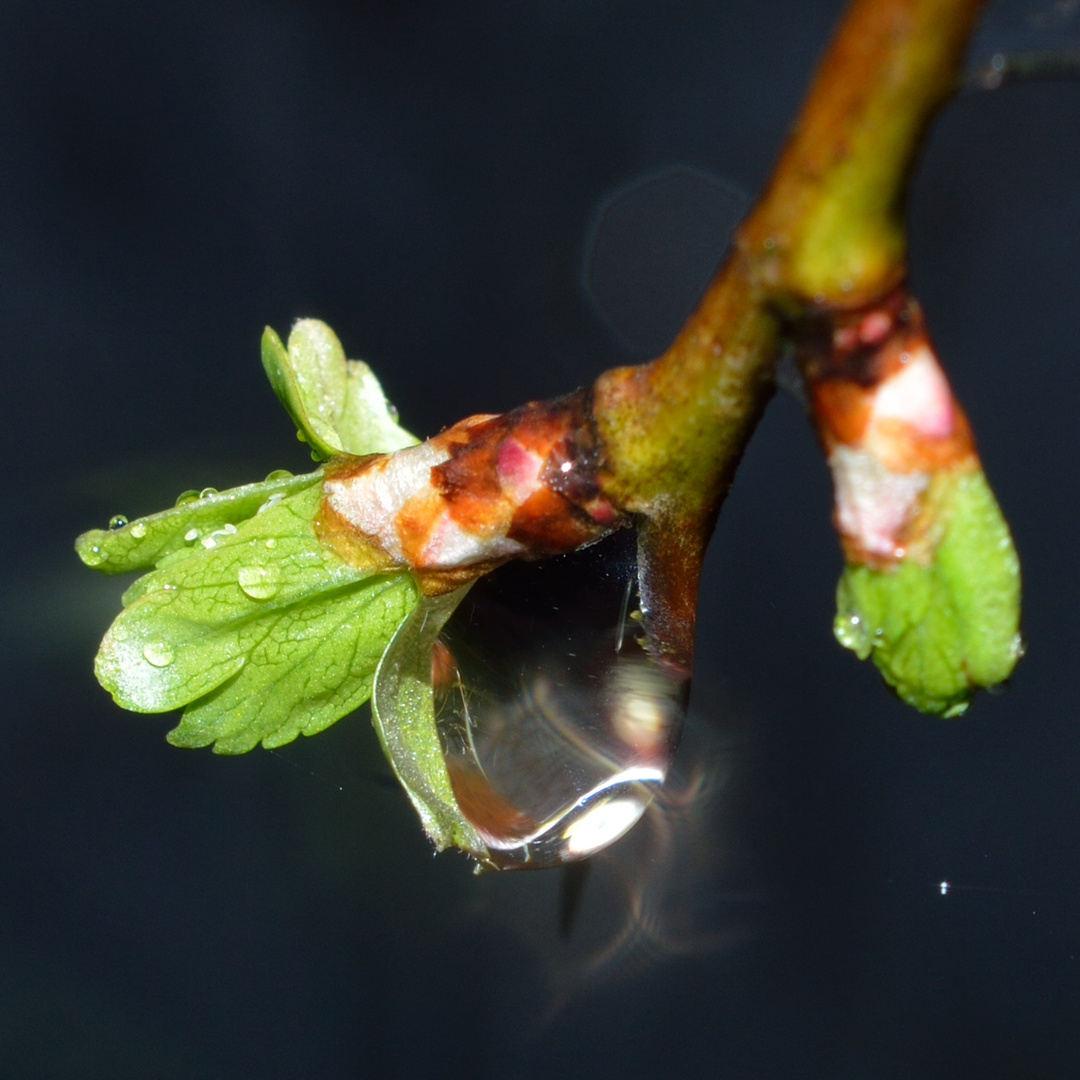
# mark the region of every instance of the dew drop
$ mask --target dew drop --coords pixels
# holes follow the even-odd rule
[[[142,652],[146,661],[155,667],[162,668],[169,666],[174,661],[174,651],[166,642],[151,642],[144,646]]]
[[[183,538],[186,543],[191,544],[198,540],[200,535],[199,529],[191,528],[185,533]]]
[[[147,527],[145,523],[140,521],[131,526],[130,532],[131,536],[136,539],[141,539],[145,537],[147,533]]]
[[[270,566],[246,566],[241,568],[238,573],[238,583],[242,591],[251,598],[257,600],[267,600],[273,598],[281,590],[281,572],[279,567],[272,565]]]
[[[860,616],[855,613],[839,612],[835,618],[833,626],[834,636],[843,647],[850,649],[861,659],[865,659],[869,656],[872,646],[872,640],[870,631]]]
[[[199,492],[199,499],[206,499],[218,494],[218,489],[211,487],[206,487]]]
[[[187,505],[198,500],[200,496],[198,491],[194,489],[183,491],[176,499],[175,506],[179,507]]]
[[[292,478],[294,474],[288,470],[282,469],[270,471],[265,478],[265,482],[270,482]]]
[[[436,720],[458,806],[484,839],[492,864],[504,868],[554,866],[588,857],[621,837],[637,822],[665,781],[683,718],[685,685],[667,675],[635,641],[638,626],[626,619],[627,583],[636,581],[635,537],[620,533],[588,549],[539,564],[513,563],[478,581],[446,625],[433,653]]]
[[[271,537],[265,540],[265,547],[268,549],[272,549],[276,547],[277,543],[276,538]]]
[[[108,527],[111,530],[117,530],[123,528],[128,524],[128,518],[123,515],[115,515],[109,520]]]
[[[105,558],[100,546],[94,544],[83,556],[83,560],[86,565],[90,567],[95,567],[101,565]]]

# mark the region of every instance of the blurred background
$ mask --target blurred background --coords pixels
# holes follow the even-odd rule
[[[1010,688],[950,723],[915,716],[832,639],[833,592],[841,561],[830,529],[827,473],[796,400],[780,394],[759,429],[722,518],[702,588],[699,657],[690,721],[672,791],[627,840],[595,860],[567,934],[559,873],[473,877],[464,858],[432,853],[380,756],[365,709],[315,739],[234,759],[169,748],[163,736],[175,719],[124,714],[93,681],[92,660],[122,587],[79,566],[71,542],[83,529],[166,507],[183,489],[227,486],[309,464],[259,367],[261,328],[320,316],[378,373],[408,428],[425,436],[466,415],[561,393],[663,349],[721,257],[729,229],[764,182],[841,6],[832,0],[547,0],[543,3],[307,0],[185,0],[181,4],[7,0],[0,9],[0,285],[5,461],[0,636],[0,1075],[10,1078],[568,1077],[713,1075],[740,1078],[1073,1078],[1080,1073],[1080,733],[1077,726],[1080,254],[1080,83],[1034,84],[960,97],[939,120],[915,177],[911,225],[912,276],[1024,558],[1028,654]],[[1077,46],[1076,0],[994,7],[974,51]]]

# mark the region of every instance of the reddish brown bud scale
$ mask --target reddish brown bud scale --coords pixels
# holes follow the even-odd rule
[[[408,567],[418,575],[425,593],[434,594],[454,588],[511,558],[539,558],[562,553],[594,541],[621,524],[620,512],[602,493],[596,478],[599,455],[591,424],[587,390],[548,402],[530,403],[506,414],[473,416],[416,447],[363,459],[340,457],[327,467],[324,504],[319,525],[321,537],[353,564]]]
[[[918,550],[926,522],[919,521],[922,498],[933,475],[946,470],[979,468],[969,424],[950,388],[931,345],[919,305],[901,288],[870,308],[848,312],[817,312],[800,329],[800,358],[817,430],[828,456],[836,491],[836,519],[848,560],[883,567]]]

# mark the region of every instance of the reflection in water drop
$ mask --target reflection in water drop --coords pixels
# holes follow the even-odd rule
[[[276,564],[267,566],[247,566],[241,567],[238,573],[238,583],[242,591],[252,599],[261,600],[267,600],[277,595],[281,588],[281,570]]]
[[[582,551],[538,563],[511,563],[477,583],[448,622],[433,653],[437,723],[454,794],[464,815],[479,831],[496,865],[506,868],[551,866],[587,857],[623,836],[639,819],[666,778],[681,724],[685,685],[667,676],[636,640],[637,622],[624,616],[628,582],[636,599],[635,536],[627,531]]]
[[[109,520],[108,527],[111,530],[116,530],[122,528],[128,524],[128,518],[123,515],[115,515]]]

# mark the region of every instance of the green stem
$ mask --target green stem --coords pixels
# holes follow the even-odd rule
[[[854,0],[821,65],[768,190],[737,235],[732,254],[667,352],[651,364],[608,371],[595,384],[594,417],[605,455],[604,492],[617,504],[650,520],[650,561],[669,568],[668,578],[682,581],[663,618],[673,635],[671,651],[689,659],[696,585],[704,546],[746,443],[773,391],[773,368],[786,316],[812,305],[859,306],[886,295],[905,276],[904,193],[921,140],[931,118],[957,85],[957,73],[982,0]]]

